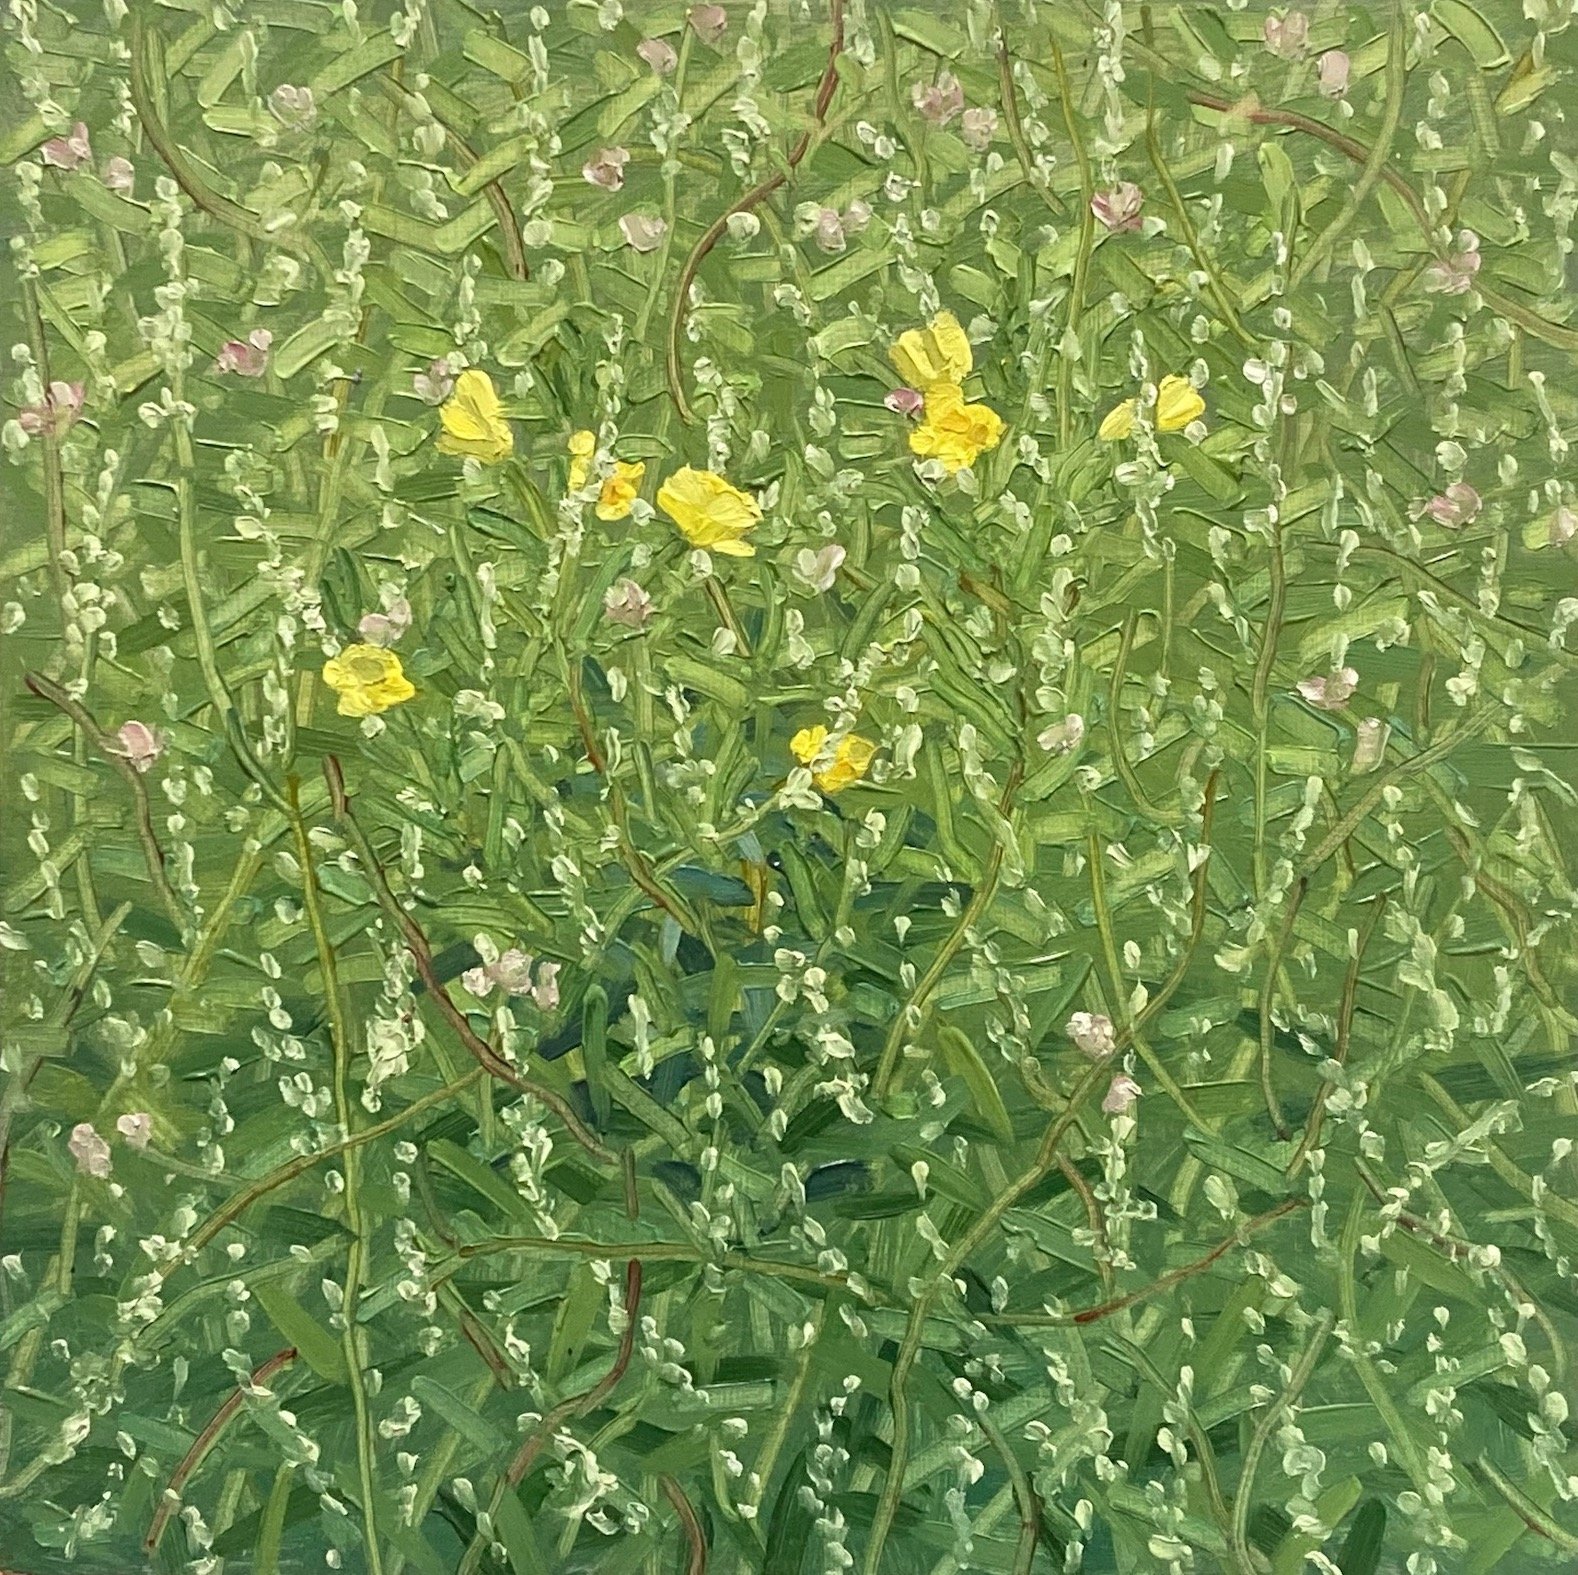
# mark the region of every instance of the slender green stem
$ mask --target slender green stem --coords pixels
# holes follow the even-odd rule
[[[344,1208],[347,1227],[351,1233],[343,1293],[341,1341],[354,1410],[363,1526],[370,1575],[382,1575],[382,1550],[377,1518],[377,1489],[373,1432],[364,1372],[364,1357],[358,1322],[362,1281],[368,1254],[367,1224],[360,1196],[361,1154],[347,1142],[343,1149]],[[341,986],[337,956],[323,913],[314,855],[300,808],[298,779],[291,777],[287,784],[297,856],[301,869],[304,906],[318,957],[333,1056],[333,1092],[337,1118],[346,1141],[353,1137],[354,1108],[351,1085],[351,1068],[356,1046],[354,1032]]]
[[[1261,1457],[1278,1422],[1294,1406],[1311,1377],[1334,1323],[1333,1314],[1327,1309],[1318,1316],[1300,1359],[1283,1391],[1259,1420],[1244,1455],[1233,1507],[1232,1547],[1241,1570],[1251,1571],[1255,1568],[1248,1539],[1248,1526],[1253,1499],[1252,1490]]]
[[[1073,91],[1060,47],[1054,38],[1052,52],[1063,116],[1079,173],[1080,187],[1080,232],[1068,303],[1066,335],[1077,341],[1083,314],[1088,274],[1094,243],[1095,216],[1091,205],[1095,194],[1093,172],[1073,98]],[[1077,356],[1066,352],[1059,357],[1058,408],[1059,442],[1065,450],[1071,441],[1073,372]]]

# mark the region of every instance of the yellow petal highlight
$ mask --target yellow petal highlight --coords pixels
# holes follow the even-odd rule
[[[1178,432],[1206,413],[1206,401],[1185,377],[1170,375],[1163,378],[1158,388],[1158,397],[1153,419],[1156,429],[1161,432]],[[1103,441],[1123,440],[1133,435],[1137,401],[1131,398],[1114,407],[1103,420],[1097,435]]]
[[[891,360],[905,382],[926,395],[936,383],[961,384],[973,366],[971,347],[964,331],[952,312],[944,311],[936,316],[926,328],[909,330],[899,336],[890,353]]]
[[[404,674],[400,659],[394,651],[369,644],[353,644],[325,664],[322,673],[325,682],[338,696],[338,713],[346,716],[363,717],[380,713],[415,696],[416,690]]]
[[[646,468],[644,463],[638,462],[633,463],[616,461],[613,472],[603,483],[595,509],[597,517],[604,520],[619,520],[627,517],[640,491]]]
[[[755,548],[745,537],[762,520],[761,510],[753,498],[714,472],[684,467],[670,475],[657,494],[657,505],[667,513],[692,546],[724,555],[745,557],[754,556]]]
[[[512,432],[502,413],[502,407],[489,374],[476,369],[468,369],[460,374],[450,397],[440,409],[441,432],[437,441],[439,451],[446,454],[474,457],[487,464],[497,464],[513,453]]]
[[[1206,407],[1204,399],[1188,380],[1175,374],[1164,378],[1159,386],[1156,419],[1158,430],[1165,432],[1180,431],[1204,414]]]
[[[796,732],[790,743],[790,751],[800,763],[812,767],[813,782],[820,792],[831,795],[855,783],[865,776],[877,751],[877,744],[856,734],[845,735],[834,747],[831,758],[825,758],[824,751],[830,734],[827,726],[820,725]]]
[[[589,430],[581,430],[571,434],[567,447],[571,457],[568,476],[568,489],[572,492],[581,490],[589,478],[596,449],[596,434]]]
[[[910,429],[909,448],[920,458],[936,458],[950,475],[972,465],[981,454],[996,447],[1002,438],[1005,426],[999,415],[986,404],[966,404],[961,387],[952,382],[941,382],[926,391],[924,420]]]

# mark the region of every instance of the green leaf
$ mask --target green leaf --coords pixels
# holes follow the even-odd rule
[[[341,1342],[313,1318],[302,1305],[293,1289],[280,1280],[254,1284],[253,1296],[275,1326],[312,1370],[329,1383],[342,1386],[349,1382]]]
[[[1013,1142],[1013,1124],[994,1079],[976,1047],[964,1033],[950,1025],[938,1030],[937,1040],[944,1064],[950,1072],[964,1080],[977,1115],[1003,1145]]]

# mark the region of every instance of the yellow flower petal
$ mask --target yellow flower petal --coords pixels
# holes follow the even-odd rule
[[[657,504],[669,515],[692,546],[727,556],[753,557],[756,549],[745,537],[761,520],[761,510],[753,498],[714,472],[685,467],[673,473],[658,491]]]
[[[1156,419],[1158,430],[1165,432],[1180,431],[1204,414],[1206,407],[1204,399],[1187,379],[1175,374],[1164,378],[1159,386]]]
[[[825,757],[825,749],[830,735],[827,726],[820,725],[797,732],[790,742],[790,751],[801,764],[811,766],[813,782],[820,792],[831,795],[853,784],[865,776],[877,751],[877,744],[856,734],[847,734],[835,745],[830,759]]]
[[[1153,419],[1155,427],[1159,432],[1174,432],[1182,430],[1206,412],[1205,400],[1187,379],[1176,375],[1169,375],[1161,380]],[[1105,441],[1123,440],[1133,435],[1138,402],[1131,398],[1114,407],[1104,419],[1098,431],[1099,438]]]
[[[440,409],[441,432],[437,442],[438,451],[446,454],[475,457],[487,464],[499,463],[513,453],[513,438],[489,374],[476,369],[468,369],[460,374],[452,394]]]
[[[592,463],[596,450],[596,434],[589,430],[580,430],[571,434],[567,445],[571,459],[568,476],[568,488],[572,493],[581,490],[586,484],[591,472]]]
[[[1098,437],[1103,441],[1115,441],[1127,439],[1133,434],[1136,401],[1131,398],[1121,402],[1110,411],[1103,420],[1098,431]]]
[[[910,449],[920,458],[936,458],[950,475],[972,465],[981,454],[998,446],[1006,427],[996,412],[983,403],[965,404],[961,388],[955,383],[944,382],[935,385],[927,391],[924,420],[912,428],[909,437]]]
[[[645,464],[638,462],[632,463],[616,461],[613,472],[603,483],[595,510],[597,517],[604,520],[617,520],[625,518],[630,514],[633,503],[639,495],[645,472]]]
[[[416,690],[404,674],[400,658],[392,650],[368,644],[353,644],[325,663],[322,673],[325,682],[339,696],[338,713],[346,716],[363,717],[380,713],[415,696]]]
[[[901,334],[890,352],[890,357],[897,370],[908,384],[925,394],[936,384],[946,382],[960,385],[971,370],[973,362],[970,344],[964,330],[951,312],[943,311],[937,315],[925,329],[913,329]]]

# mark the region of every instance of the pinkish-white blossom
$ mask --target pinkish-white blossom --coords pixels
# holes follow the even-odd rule
[[[939,126],[946,125],[965,108],[963,90],[958,79],[950,72],[942,71],[933,83],[914,83],[911,90],[912,104],[925,120]]]
[[[231,373],[250,378],[262,378],[267,370],[273,335],[269,329],[259,328],[251,331],[245,340],[233,339],[222,345],[215,362],[215,370],[222,373]]]
[[[413,375],[412,383],[415,394],[427,404],[434,406],[440,405],[450,397],[455,385],[455,374],[446,358],[439,358],[430,362],[427,368]]]
[[[666,221],[659,216],[637,213],[630,213],[620,217],[619,226],[626,241],[638,253],[649,253],[656,250],[662,243],[668,229]]]
[[[1136,1080],[1127,1074],[1121,1073],[1114,1076],[1102,1101],[1102,1110],[1108,1114],[1124,1114],[1130,1111],[1142,1094],[1142,1089]]]
[[[84,122],[77,121],[68,136],[52,138],[43,143],[41,150],[42,161],[47,166],[69,172],[75,170],[92,158],[92,152],[88,128]]]
[[[111,1173],[112,1163],[109,1145],[91,1123],[83,1122],[73,1128],[67,1143],[68,1150],[75,1162],[79,1173],[105,1180]]]
[[[677,53],[665,40],[653,37],[644,39],[637,47],[636,51],[639,57],[660,77],[670,75],[677,67]]]
[[[315,98],[311,87],[282,84],[273,90],[269,98],[269,108],[284,127],[293,130],[306,130],[313,125],[317,117]]]
[[[1425,270],[1422,282],[1427,292],[1457,295],[1466,293],[1472,286],[1482,264],[1477,234],[1465,230],[1458,235],[1456,249],[1443,258],[1433,261]]]
[[[1263,26],[1263,37],[1266,48],[1272,53],[1284,59],[1296,59],[1303,55],[1307,43],[1309,26],[1309,17],[1300,11],[1289,11],[1280,17],[1272,16],[1267,18]]]
[[[102,181],[106,188],[113,191],[125,193],[134,190],[135,170],[131,161],[122,156],[117,155],[112,157],[106,162],[102,175]]]
[[[1353,695],[1358,687],[1359,675],[1353,667],[1344,667],[1333,674],[1307,677],[1298,682],[1297,691],[1305,701],[1321,710],[1340,710]]]
[[[603,602],[605,616],[610,622],[630,628],[641,628],[652,615],[654,608],[651,598],[638,582],[626,577],[618,580],[605,594]]]
[[[630,158],[628,150],[620,146],[600,149],[582,168],[582,176],[588,183],[608,191],[619,191],[624,183],[624,170]]]
[[[692,7],[688,15],[688,22],[697,37],[710,46],[716,46],[722,39],[728,29],[728,15],[723,6],[715,4],[700,4]]]
[[[1077,749],[1084,739],[1087,728],[1084,719],[1079,713],[1070,713],[1044,730],[1037,736],[1040,747],[1052,754],[1066,755]]]
[[[150,1114],[146,1112],[125,1113],[116,1119],[116,1129],[129,1146],[139,1151],[144,1151],[148,1148],[152,1135],[152,1119]]]
[[[1454,529],[1470,523],[1480,514],[1483,499],[1473,486],[1465,482],[1455,482],[1424,503],[1422,512],[1444,528]]]
[[[400,596],[391,600],[384,611],[365,614],[358,624],[358,632],[364,641],[370,644],[386,648],[395,645],[409,628],[412,620],[412,610],[408,598]]]
[[[998,118],[995,111],[986,107],[974,107],[964,111],[960,123],[960,136],[967,146],[978,152],[984,152],[989,148],[997,130]]]
[[[77,421],[85,401],[85,385],[81,382],[51,381],[44,398],[18,411],[18,423],[25,432],[32,436],[47,435],[60,437]]]
[[[1352,60],[1347,53],[1339,49],[1332,49],[1321,54],[1317,62],[1318,91],[1325,97],[1333,100],[1345,97],[1348,87]]]
[[[1121,233],[1139,230],[1142,220],[1143,190],[1133,182],[1123,181],[1104,191],[1095,192],[1091,200],[1091,211],[1099,223],[1110,233]]]
[[[906,387],[899,387],[885,396],[884,404],[890,411],[912,418],[918,415],[925,405],[923,395],[916,390]]]
[[[793,562],[794,577],[809,589],[825,592],[831,589],[839,569],[846,557],[846,550],[840,543],[828,543],[816,550],[804,548],[797,553]]]
[[[1095,1059],[1113,1054],[1117,1048],[1112,1020],[1105,1013],[1074,1012],[1068,1021],[1065,1031],[1069,1039],[1079,1051]]]
[[[148,772],[166,750],[166,740],[162,731],[138,720],[127,720],[117,732],[115,752],[125,759],[140,773]]]

